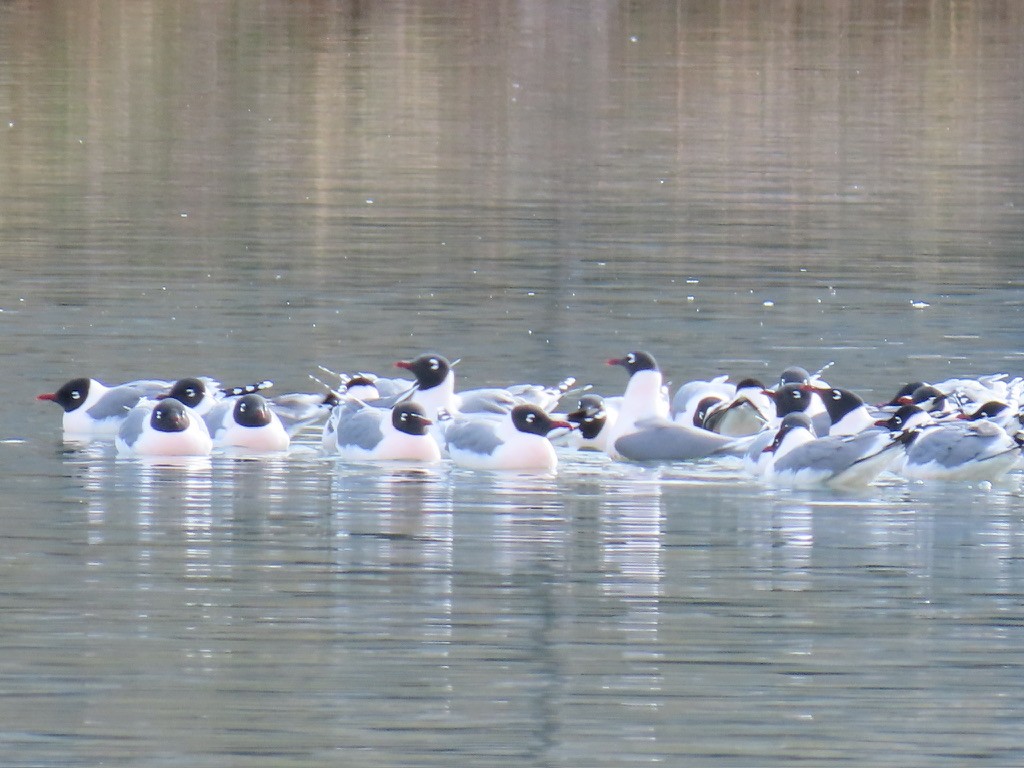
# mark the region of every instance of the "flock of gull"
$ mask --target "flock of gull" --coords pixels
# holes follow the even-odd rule
[[[333,374],[339,381],[325,393],[267,396],[270,382],[226,389],[210,378],[186,378],[173,382],[144,379],[110,387],[92,378],[74,378],[54,392],[38,396],[62,407],[64,439],[76,442],[113,438],[119,455],[151,457],[208,455],[215,451],[269,454],[287,451],[302,430],[319,429],[321,451],[346,461],[452,462],[457,466],[480,470],[550,472],[573,451],[598,451],[615,461],[676,462],[716,459],[732,461],[748,474],[773,485],[855,487],[868,485],[885,471],[920,481],[994,482],[1024,463],[1024,379],[1005,374],[905,384],[885,404],[871,405],[851,390],[834,387],[800,367],[787,368],[771,386],[751,378],[732,383],[724,376],[707,381],[689,381],[671,393],[653,356],[641,350],[606,362],[624,369],[629,376],[621,396],[601,396],[569,379],[556,386],[525,385],[456,391],[454,364],[441,355],[429,353],[395,363],[414,378],[391,378],[370,374]]]

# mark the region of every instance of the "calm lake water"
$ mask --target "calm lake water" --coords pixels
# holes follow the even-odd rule
[[[0,480],[5,491],[0,537],[0,763],[15,766],[567,766],[1024,765],[1024,478],[1019,470],[994,487],[910,485],[888,476],[862,494],[771,491],[716,463],[638,466],[565,453],[554,478],[346,464],[318,455],[312,432],[285,458],[162,466],[115,459],[108,445],[73,451],[60,443],[58,410],[33,398],[80,374],[107,380],[208,374],[230,384],[273,378],[279,391],[312,390],[317,366],[394,374],[393,361],[430,350],[458,358],[464,386],[578,378],[609,394],[622,391],[625,376],[602,361],[639,347],[654,352],[674,383],[725,373],[773,379],[784,366],[835,363],[828,378],[878,400],[906,381],[1024,369],[1024,5],[1014,2],[447,3],[95,2],[0,5],[0,323],[3,333]]]

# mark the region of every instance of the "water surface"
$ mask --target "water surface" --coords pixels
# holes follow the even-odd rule
[[[0,12],[0,317],[5,339],[0,475],[3,484],[0,754],[7,765],[621,766],[647,762],[694,765],[1008,765],[1022,762],[1022,473],[992,488],[911,486],[889,475],[863,494],[772,491],[719,464],[635,466],[565,453],[554,478],[338,463],[317,453],[312,432],[286,458],[163,466],[116,459],[108,445],[75,451],[60,445],[57,410],[32,398],[79,374],[108,381],[208,373],[230,384],[273,378],[279,391],[312,389],[317,366],[392,373],[391,362],[431,349],[456,358],[464,386],[577,377],[613,394],[625,379],[602,361],[639,347],[653,351],[674,383],[724,373],[773,379],[785,365],[832,366],[829,379],[878,400],[909,380],[1023,371],[1024,13],[1017,3],[429,3],[7,3]]]

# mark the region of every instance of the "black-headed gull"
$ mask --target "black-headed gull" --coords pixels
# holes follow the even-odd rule
[[[905,434],[910,441],[904,458],[894,469],[904,476],[916,480],[967,481],[971,482],[996,481],[1008,472],[1021,457],[1021,444],[996,423],[985,420],[936,422],[932,416],[916,405],[906,405],[897,410],[889,419],[877,422],[892,431]]]
[[[143,400],[165,392],[169,385],[167,381],[141,380],[111,387],[95,379],[82,377],[70,380],[54,392],[37,395],[37,400],[54,402],[63,409],[62,425],[65,436],[78,438],[113,437],[131,410]]]
[[[663,378],[662,373],[654,357],[646,351],[631,351],[622,357],[607,359],[607,364],[624,368],[629,375],[624,393],[619,403],[619,411],[615,422],[608,430],[606,441],[606,451],[612,459],[630,458],[620,453],[617,447],[618,439],[637,430],[638,422],[656,418],[667,419],[669,411],[669,404],[663,390]]]
[[[736,395],[736,386],[727,381],[729,375],[722,375],[709,380],[694,380],[686,382],[678,388],[670,403],[670,415],[673,420],[678,422],[692,425],[697,423],[695,416],[699,406],[703,404],[706,409],[710,403],[727,403]]]
[[[797,412],[787,415],[782,421],[774,440],[764,451],[770,455],[770,460],[762,469],[762,477],[772,484],[793,487],[811,487],[823,485],[839,488],[850,488],[868,485],[893,463],[902,452],[901,441],[886,431],[875,429],[851,435],[815,437],[811,420],[806,414]]]
[[[875,425],[878,417],[869,410],[864,400],[858,395],[850,390],[833,387],[822,387],[811,384],[805,384],[801,388],[804,392],[818,395],[824,405],[830,421],[828,435],[855,435]]]
[[[428,431],[432,421],[418,403],[406,400],[388,409],[377,408],[357,401],[352,401],[338,406],[331,419],[335,421],[332,433],[333,440],[324,442],[327,450],[349,461],[409,461],[435,463],[441,459],[438,443]]]
[[[120,426],[114,442],[120,455],[146,456],[206,456],[212,451],[212,441],[203,419],[177,400],[168,398],[154,404],[148,403],[133,408]]]
[[[511,394],[502,390],[471,390],[461,395],[456,395],[454,365],[444,356],[434,353],[425,353],[411,360],[400,360],[395,363],[396,367],[408,370],[416,379],[416,400],[426,411],[428,417],[435,421],[442,411],[453,416],[462,412],[473,412],[498,414],[508,412],[517,402]]]
[[[607,436],[617,417],[617,407],[598,394],[587,394],[580,397],[576,409],[566,414],[566,420],[577,426],[567,435],[566,444],[578,450],[604,452],[607,444]]]
[[[256,392],[223,400],[203,416],[215,447],[239,449],[256,452],[275,452],[287,450],[290,444],[290,437],[284,426],[266,398]]]
[[[552,419],[541,407],[530,404],[521,404],[513,407],[509,413],[496,418],[483,416],[456,418],[445,431],[446,446],[450,457],[456,465],[467,468],[485,470],[541,471],[548,472],[555,470],[558,462],[556,452],[547,435],[559,428],[572,429],[570,422]]]
[[[753,435],[763,430],[770,423],[775,412],[771,398],[765,392],[765,385],[757,379],[747,378],[737,383],[735,393],[728,401],[717,406],[710,407],[703,419],[701,424],[704,428],[724,435],[737,437]]]
[[[612,459],[636,461],[686,461],[704,458],[714,455],[738,455],[743,452],[736,440],[692,425],[673,421],[668,418],[668,403],[663,391],[662,374],[652,354],[642,351],[633,351],[621,358],[609,359],[606,363],[623,367],[630,374],[615,423],[609,431],[605,451]]]

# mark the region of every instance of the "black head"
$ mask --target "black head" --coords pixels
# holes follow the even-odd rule
[[[911,404],[901,406],[887,419],[880,420],[875,422],[876,426],[881,426],[885,427],[892,432],[896,432],[905,430],[914,418],[924,413],[923,409],[916,405]]]
[[[566,416],[567,421],[576,424],[582,437],[586,439],[595,439],[605,425],[607,417],[602,396],[591,394],[580,398],[577,409]]]
[[[272,420],[271,411],[266,398],[258,394],[249,394],[238,398],[233,409],[233,419],[239,425],[245,427],[261,427],[270,424]]]
[[[914,389],[910,396],[912,403],[919,404],[928,400],[932,400],[936,398],[944,398],[946,395],[939,389],[931,385],[924,384]]]
[[[904,399],[899,402],[906,404],[909,403],[921,405],[930,411],[940,411],[945,408],[947,400],[947,395],[936,387],[929,385],[923,385],[914,390],[909,399]]]
[[[787,367],[780,375],[779,384],[781,386],[788,384],[805,384],[810,382],[811,376],[807,370],[799,366]]]
[[[367,375],[361,374],[356,374],[347,380],[344,385],[344,391],[356,387],[371,387],[375,389],[377,385],[374,380]],[[396,367],[405,367],[397,363],[396,363]]]
[[[187,408],[180,402],[172,398],[165,398],[155,406],[150,417],[150,426],[157,431],[167,433],[176,433],[186,431],[190,423]]]
[[[167,397],[173,398],[191,408],[197,407],[206,395],[206,386],[204,382],[197,378],[191,377],[186,377],[176,381],[162,398]]]
[[[899,405],[905,402],[903,398],[908,398],[912,396],[915,391],[927,385],[923,382],[911,382],[902,386],[891,400],[883,404],[891,406],[895,405]]]
[[[615,365],[623,367],[631,376],[639,371],[650,370],[659,371],[658,365],[653,356],[646,352],[642,351],[634,351],[627,353],[623,358],[614,358],[606,360],[608,365]]]
[[[75,378],[66,383],[53,393],[41,394],[37,396],[38,400],[54,402],[62,407],[65,412],[72,412],[81,406],[87,400],[91,382],[90,378]]]
[[[415,376],[419,390],[426,390],[436,387],[445,381],[451,369],[449,361],[441,355],[429,353],[418,356],[412,360],[404,360],[396,362],[395,366],[409,371]]]
[[[809,385],[803,385],[802,389],[808,393],[817,393],[821,398],[828,413],[831,422],[835,424],[846,415],[857,408],[865,405],[864,400],[856,394],[848,390],[838,388],[816,387]]]
[[[988,401],[977,408],[974,413],[961,415],[960,419],[975,421],[999,417],[1007,411],[1009,407],[1006,403],[998,401]]]
[[[753,378],[746,378],[736,383],[736,390],[751,389],[763,390],[765,387],[763,383],[757,379]]]
[[[721,406],[723,402],[721,398],[717,396],[712,395],[703,398],[699,401],[694,413],[693,420],[694,426],[704,428],[710,415],[714,412],[716,406]]]
[[[392,410],[391,420],[394,428],[403,433],[415,436],[427,435],[428,428],[433,422],[427,416],[426,412],[419,404],[409,401],[395,405]]]
[[[779,417],[784,417],[788,414],[806,411],[810,403],[810,395],[802,389],[803,385],[795,383],[781,385],[775,392],[767,392],[775,399],[776,413]]]
[[[513,424],[517,430],[524,433],[545,436],[557,427],[573,428],[569,422],[553,420],[544,410],[537,406],[530,404],[522,404],[514,407],[510,413]]]
[[[787,434],[799,429],[805,429],[813,434],[814,432],[812,421],[807,415],[801,412],[794,412],[785,416],[782,420],[778,431],[772,443],[764,449],[764,452],[770,452],[774,453],[780,446]]]

